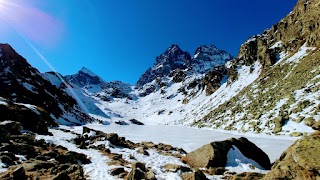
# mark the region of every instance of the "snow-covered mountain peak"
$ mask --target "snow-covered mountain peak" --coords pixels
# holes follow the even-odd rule
[[[189,63],[191,59],[190,53],[182,51],[178,45],[173,44],[162,54],[156,58],[156,61],[153,67],[151,68],[156,69],[160,68],[165,65],[170,66],[175,69],[177,66],[181,66]]]
[[[179,69],[186,69],[189,65],[191,61],[191,57],[189,53],[181,50],[179,46],[177,45],[171,45],[164,53],[157,57],[156,58],[155,64],[150,68],[141,76],[136,85],[138,87],[140,87],[148,83],[153,81],[155,78],[159,78],[167,76],[174,70]]]
[[[82,67],[80,71],[78,72],[79,74],[82,73],[86,74],[93,77],[99,76],[97,75],[93,72],[87,68],[86,67]]]
[[[87,68],[83,67],[78,73],[73,75],[69,75],[65,76],[65,79],[69,82],[78,86],[79,87],[83,88],[87,93],[92,94],[102,91],[106,86],[106,82],[101,78],[97,75]]]

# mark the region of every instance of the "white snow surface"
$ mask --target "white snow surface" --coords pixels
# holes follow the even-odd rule
[[[305,43],[303,46],[301,46],[297,53],[296,53],[292,56],[286,60],[286,64],[287,63],[293,62],[298,63],[300,59],[309,54],[308,53],[307,51],[309,50],[313,50],[316,48],[312,47],[307,47]]]
[[[0,161],[0,173],[5,172],[9,169],[7,169],[6,167],[5,169],[6,165]]]
[[[231,149],[229,151],[227,155],[227,161],[226,165],[227,169],[231,170],[234,172],[240,173],[245,171],[246,172],[257,172],[256,168],[258,168],[260,173],[264,173],[265,174],[269,171],[265,171],[263,167],[262,167],[255,161],[244,156],[241,152],[237,147],[233,145]],[[252,165],[255,167],[254,169],[250,168],[250,165]]]
[[[220,141],[225,140],[232,137],[236,138],[245,137],[249,140],[254,143],[260,148],[267,153],[271,161],[272,162],[279,158],[282,152],[294,142],[297,138],[290,137],[286,136],[275,136],[262,134],[248,133],[239,133],[234,131],[230,131],[218,130],[193,128],[185,126],[161,125],[148,125],[142,126],[134,125],[122,126],[114,124],[108,125],[92,124],[88,124],[87,127],[94,129],[99,130],[106,133],[116,133],[134,142],[151,141],[155,143],[163,143],[173,145],[173,146],[183,148],[185,151],[190,152],[195,150],[203,145],[210,143],[214,141]],[[77,126],[69,129],[78,133],[82,133],[82,126]]]

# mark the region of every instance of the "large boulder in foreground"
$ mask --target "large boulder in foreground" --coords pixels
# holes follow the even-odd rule
[[[254,144],[247,139],[243,137],[237,139],[233,138],[223,141],[213,142],[209,144],[205,145],[194,151],[187,154],[186,161],[191,167],[196,168],[224,167],[226,166],[227,160],[227,155],[230,149],[235,146],[239,149],[244,156],[255,161],[262,167],[267,170],[271,168],[270,160],[266,153],[264,152]]]
[[[316,132],[308,136],[302,138],[289,147],[274,164],[270,172],[266,175],[264,179],[311,179],[309,180],[316,179],[316,180],[320,179],[320,131],[316,131]]]

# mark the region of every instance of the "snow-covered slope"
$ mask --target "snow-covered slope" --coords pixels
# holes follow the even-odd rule
[[[103,112],[99,107],[103,102],[95,100],[95,99],[90,96],[85,90],[81,88],[76,85],[66,81],[61,74],[54,72],[48,72],[41,75],[43,76],[43,77],[60,89],[64,91],[69,95],[75,99],[83,111],[89,115],[90,116],[105,123],[108,123],[108,121],[112,116],[116,116],[118,117],[120,115],[115,114],[111,111],[105,108]],[[72,116],[68,118],[73,118]]]

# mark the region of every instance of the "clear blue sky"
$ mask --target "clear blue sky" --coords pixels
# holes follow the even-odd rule
[[[0,0],[0,42],[10,44],[34,66],[42,72],[52,71],[34,50],[38,51],[52,66],[56,70],[64,75],[74,74],[83,66],[90,69],[107,81],[118,80],[134,84],[142,73],[154,63],[155,57],[159,55],[172,44],[178,44],[183,50],[188,51],[192,56],[198,45],[213,44],[236,56],[240,46],[246,39],[255,34],[262,33],[264,29],[269,28],[290,12],[296,4],[296,0],[172,0],[46,0]]]

